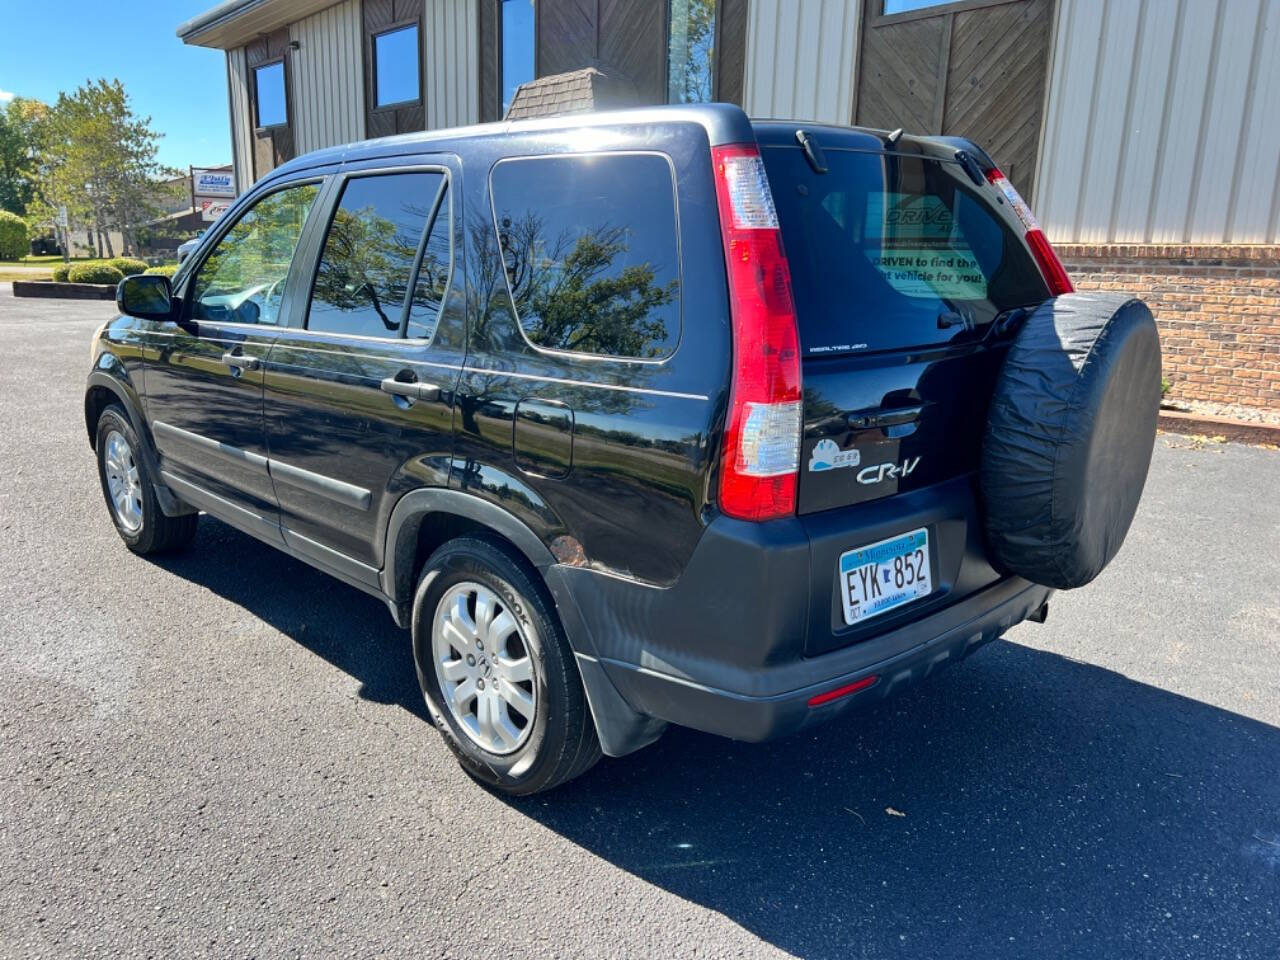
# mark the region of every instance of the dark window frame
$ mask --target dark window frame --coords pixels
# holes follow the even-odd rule
[[[374,112],[394,110],[423,104],[425,97],[423,67],[423,43],[421,15],[399,21],[374,34],[370,34],[369,43],[370,69],[370,95],[373,101],[371,108]],[[417,94],[415,98],[382,104],[377,102],[378,76],[377,42],[379,38],[410,28],[416,29],[416,56]]]
[[[677,172],[673,158],[667,153],[657,150],[590,151],[558,152],[505,157],[490,166],[487,182],[493,244],[499,244],[500,229],[492,180],[496,170],[502,165],[549,159],[572,159],[596,157],[652,156],[660,158],[666,163],[670,176],[672,205],[675,230],[675,265],[679,294],[676,316],[678,328],[667,353],[660,357],[629,357],[543,347],[533,342],[529,337],[520,319],[518,306],[505,268],[501,270],[503,288],[506,292],[514,324],[525,344],[536,353],[565,360],[623,364],[662,365],[670,362],[677,353],[683,338],[684,326],[684,258]]]
[[[306,266],[306,305],[300,314],[300,326],[290,328],[291,333],[318,337],[350,339],[369,342],[392,342],[428,348],[434,342],[445,306],[443,301],[431,338],[412,338],[407,336],[408,312],[402,302],[400,330],[395,336],[377,336],[331,331],[310,330],[309,324],[317,277],[332,224],[340,209],[347,184],[352,180],[383,176],[423,173],[441,174],[443,179],[438,190],[418,244],[407,287],[410,291],[416,286],[422,259],[441,212],[448,211],[449,268],[444,287],[447,295],[453,290],[457,272],[458,255],[452,174],[447,166],[430,164],[414,164],[346,171],[335,176],[323,225],[315,225],[319,234],[314,256]]]
[[[252,93],[254,129],[255,133],[261,134],[290,128],[292,116],[292,107],[287,58],[282,54],[274,58],[255,64],[250,68],[253,76]],[[260,99],[258,93],[258,77],[260,71],[280,64],[285,117],[282,123],[263,125],[260,121]]]

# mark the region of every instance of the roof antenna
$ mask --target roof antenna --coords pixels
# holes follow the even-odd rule
[[[887,147],[891,147],[895,146],[898,140],[903,136],[904,132],[903,128],[900,127],[892,131],[885,137],[884,142]]]

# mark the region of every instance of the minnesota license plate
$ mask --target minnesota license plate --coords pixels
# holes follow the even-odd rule
[[[842,553],[838,563],[838,577],[846,625],[851,625],[884,613],[929,594],[932,589],[927,529],[922,529]]]

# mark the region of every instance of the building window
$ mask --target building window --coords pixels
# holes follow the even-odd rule
[[[412,24],[374,36],[375,101],[378,108],[401,104],[416,102],[420,99],[420,69],[418,31],[418,24]]]
[[[883,0],[883,15],[888,16],[902,13],[911,12],[932,7],[950,4],[956,0]]]
[[[710,102],[714,97],[715,51],[717,0],[670,0],[669,9],[668,58],[668,103],[693,103]]]
[[[256,124],[259,129],[281,126],[286,126],[288,122],[287,101],[285,87],[285,68],[282,59],[255,68],[254,73],[255,101],[257,115]]]
[[[502,62],[501,69],[502,113],[504,117],[518,86],[534,79],[534,59],[535,37],[533,0],[502,0],[501,9]]]

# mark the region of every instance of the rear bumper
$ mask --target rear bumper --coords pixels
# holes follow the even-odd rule
[[[770,695],[748,695],[716,685],[717,671],[711,664],[700,679],[672,676],[652,667],[610,660],[603,661],[607,672],[622,697],[640,713],[696,729],[744,741],[760,741],[790,734],[812,724],[830,720],[846,710],[869,706],[928,677],[937,669],[963,659],[1039,609],[1052,591],[1013,577],[936,615],[889,633],[874,649],[892,648],[895,652],[882,656],[863,644],[802,661],[786,671],[788,684],[799,681],[801,685]],[[810,698],[870,679],[875,679],[855,693],[812,707]]]
[[[1000,578],[986,561],[971,479],[961,478],[932,488],[839,510],[758,525],[719,517],[709,525],[677,583],[663,589],[581,567],[552,565],[547,576],[580,664],[606,753],[622,753],[652,739],[665,721],[749,742],[771,738],[832,717],[853,706],[873,703],[965,656],[1038,610],[1052,591],[1014,577]],[[935,593],[856,628],[845,627],[836,591],[835,570],[840,552],[921,527],[929,529]],[[809,699],[872,676],[875,681],[857,693],[811,708]]]

